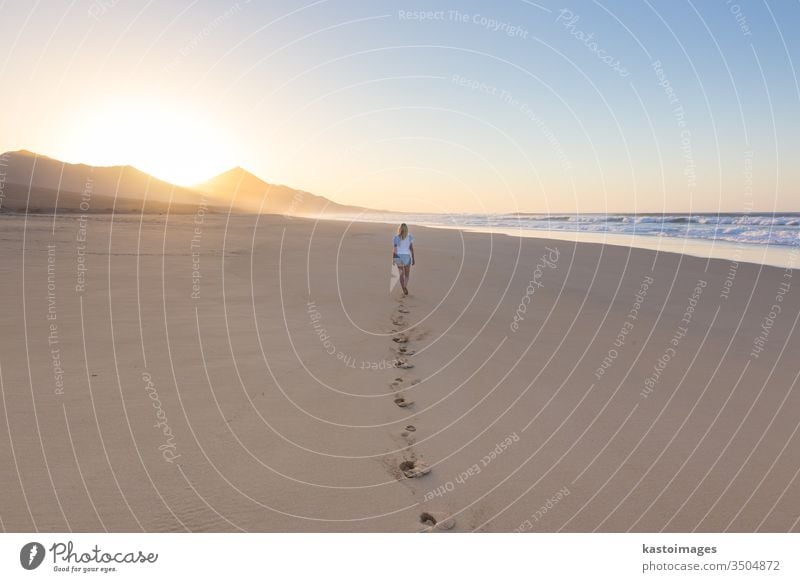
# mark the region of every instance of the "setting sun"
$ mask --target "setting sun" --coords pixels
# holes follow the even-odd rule
[[[70,138],[75,141],[67,146],[71,156],[98,165],[128,164],[163,180],[180,185],[188,186],[202,181],[235,165],[235,159],[222,134],[207,117],[186,107],[134,103],[120,103],[102,110],[88,112],[83,116],[80,131],[70,132]]]

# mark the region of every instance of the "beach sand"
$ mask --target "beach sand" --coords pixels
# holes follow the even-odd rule
[[[178,215],[1,215],[3,244],[0,448],[0,527],[5,531],[422,531],[437,520],[437,531],[680,531],[800,531],[800,459],[798,370],[800,297],[799,271],[618,247],[412,227],[417,256],[407,299],[391,289],[391,226],[266,216],[201,213]]]

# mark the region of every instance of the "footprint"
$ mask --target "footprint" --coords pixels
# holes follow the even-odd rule
[[[398,388],[400,387],[400,383],[398,382],[393,382],[389,385],[393,388]]]
[[[417,379],[415,379],[411,381],[411,386],[416,385],[421,383],[421,380]]]
[[[403,378],[399,377],[398,377],[394,379],[396,380],[394,381],[399,382],[403,382]]]
[[[415,461],[403,461],[399,467],[401,471],[406,478],[418,478],[430,473],[431,469],[427,464],[421,461]]]
[[[453,528],[455,524],[455,520],[440,512],[424,512],[420,514],[419,521],[428,528],[426,531],[431,531],[435,529],[440,530],[449,530]]]
[[[402,336],[397,336],[391,339],[394,341],[394,342],[404,344],[408,342],[408,338],[404,336],[400,335]]]
[[[412,369],[414,366],[403,360],[397,360],[393,363],[395,368],[406,369]]]
[[[423,512],[419,518],[421,523],[425,525],[433,527],[439,522],[434,516],[427,512]]]
[[[405,428],[406,431],[410,432],[414,432],[416,431],[416,427],[413,425],[407,425]]]
[[[413,403],[413,401],[407,401],[404,397],[400,396],[394,399],[394,403],[399,407],[404,408],[411,406]]]
[[[407,309],[401,307],[398,311],[399,313],[406,314],[410,313],[411,312]]]

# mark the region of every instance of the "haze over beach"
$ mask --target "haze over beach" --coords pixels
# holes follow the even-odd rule
[[[577,2],[567,7],[546,2],[235,2],[4,3],[0,8],[3,90],[0,94],[0,258],[3,338],[0,356],[0,529],[4,532],[493,532],[784,533],[800,531],[800,362],[800,280],[800,187],[796,24],[800,21],[798,3]]]

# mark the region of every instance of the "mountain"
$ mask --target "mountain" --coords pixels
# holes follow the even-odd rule
[[[342,205],[320,196],[305,191],[293,189],[287,186],[270,184],[240,167],[236,167],[194,187],[217,200],[232,201],[234,206],[248,212],[261,213],[287,214],[301,216],[316,216],[321,214],[358,213],[366,210],[361,207]]]
[[[131,166],[94,167],[83,164],[72,164],[23,150],[3,154],[0,158],[0,172],[4,172],[7,192],[3,208],[23,211],[28,200],[28,190],[30,186],[32,208],[40,210],[52,209],[58,196],[58,209],[66,211],[79,209],[83,199],[88,207],[88,211],[109,210],[113,207],[113,201],[116,197],[124,209],[130,206],[130,201],[137,201],[139,210],[146,199],[150,206],[165,205],[171,200],[177,210],[184,205],[196,205],[201,197],[197,192],[171,184],[153,177]]]
[[[180,187],[156,178],[131,166],[102,167],[68,163],[24,150],[0,154],[0,211],[52,212],[56,205],[59,212],[143,212],[194,213],[201,202],[207,203],[212,211],[259,212],[310,216],[339,213],[357,213],[366,210],[359,207],[340,205],[320,196],[281,185],[272,185],[241,168],[234,168],[192,188]]]

